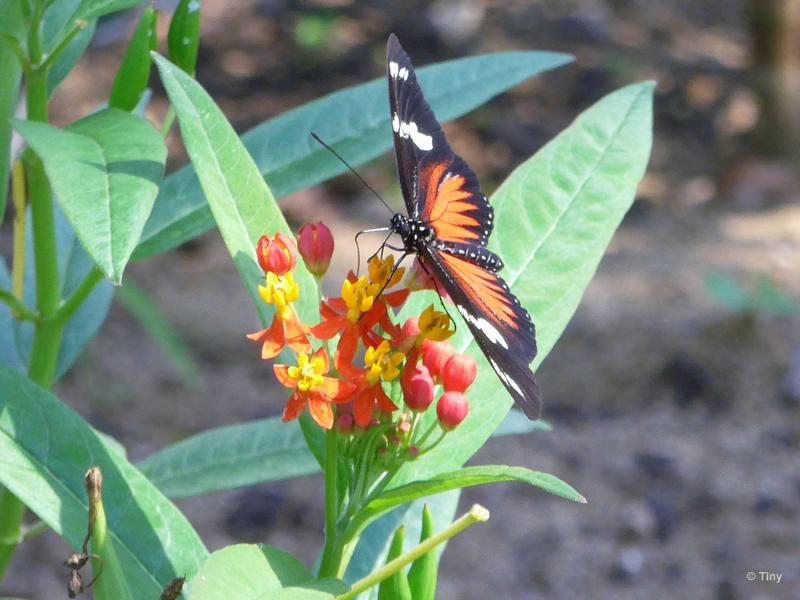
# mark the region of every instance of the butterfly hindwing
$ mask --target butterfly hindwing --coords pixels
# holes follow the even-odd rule
[[[496,373],[518,406],[532,419],[540,418],[541,394],[528,364],[536,354],[535,330],[529,315],[499,275],[467,261],[429,247],[422,254],[424,263],[431,268],[436,278],[444,287],[467,324],[474,338]]]

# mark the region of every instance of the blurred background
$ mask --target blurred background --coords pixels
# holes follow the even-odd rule
[[[796,0],[600,0],[403,2],[332,0],[203,0],[201,48],[197,76],[239,131],[331,91],[383,75],[386,37],[394,30],[417,66],[461,56],[510,49],[547,49],[575,54],[577,62],[523,84],[445,128],[452,146],[476,170],[487,193],[591,104],[618,86],[646,79],[656,79],[654,154],[635,203],[613,241],[573,321],[538,373],[552,432],[491,440],[472,462],[517,464],[552,472],[577,487],[590,501],[583,507],[516,484],[494,485],[464,492],[462,508],[479,501],[493,511],[490,522],[457,538],[443,555],[439,598],[800,598],[800,205],[800,3]],[[212,232],[168,254],[131,265],[125,276],[155,303],[170,327],[159,326],[152,313],[138,318],[134,293],[119,294],[104,328],[56,391],[92,423],[123,441],[134,461],[202,429],[280,413],[284,396],[271,383],[271,371],[245,337],[259,322],[217,233]],[[212,550],[239,540],[262,541],[296,552],[310,564],[322,540],[321,480],[315,477],[177,501]],[[334,230],[338,243],[331,283],[356,262],[351,238],[358,229],[384,224],[385,211],[353,176],[344,176],[280,200],[292,225],[323,218]],[[105,100],[136,16],[136,11],[102,21],[90,50],[55,94],[52,110],[56,123],[67,124]],[[65,598],[64,544],[48,533],[21,547],[6,583],[12,596]],[[363,176],[397,206],[402,205],[392,158],[388,155],[360,169]],[[167,105],[156,76],[149,116],[159,124]],[[747,571],[782,573],[781,584],[747,582]],[[176,130],[170,139],[172,169],[186,160]],[[170,13],[175,3],[156,1],[156,7]]]

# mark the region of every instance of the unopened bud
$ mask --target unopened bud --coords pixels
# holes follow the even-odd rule
[[[456,428],[467,416],[469,409],[469,403],[464,393],[452,391],[453,392],[445,392],[439,400],[436,407],[437,415],[441,428],[445,431],[450,431]]]
[[[443,386],[446,391],[451,391],[464,392],[475,379],[477,374],[477,365],[475,361],[471,356],[466,354],[456,353],[450,357],[443,368],[442,377]]]
[[[271,272],[277,275],[284,275],[295,267],[297,250],[294,240],[280,231],[271,238],[264,236],[260,238],[257,244],[257,256],[259,264],[265,272]]]
[[[298,247],[301,254],[309,271],[317,277],[321,277],[328,269],[334,249],[334,239],[330,230],[323,222],[313,224],[309,223],[302,225],[298,233]]]

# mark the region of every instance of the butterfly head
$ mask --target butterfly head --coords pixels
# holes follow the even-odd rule
[[[406,250],[410,252],[416,252],[435,238],[435,232],[431,226],[423,221],[409,218],[400,213],[395,213],[390,222],[391,229],[402,238]]]

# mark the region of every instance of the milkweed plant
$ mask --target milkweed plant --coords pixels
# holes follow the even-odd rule
[[[352,244],[320,221],[291,231],[274,200],[342,173],[346,168],[308,135],[313,131],[356,166],[385,153],[393,144],[385,76],[339,91],[272,118],[239,136],[194,76],[199,44],[200,0],[181,0],[172,15],[159,14],[150,3],[141,8],[105,105],[62,128],[48,123],[51,95],[85,52],[100,17],[144,4],[141,0],[6,0],[0,8],[0,216],[7,215],[10,256],[0,264],[0,582],[18,545],[50,528],[74,549],[63,569],[70,598],[90,589],[97,600],[176,598],[435,598],[438,558],[447,540],[490,516],[487,507],[475,506],[460,518],[455,514],[460,488],[513,480],[580,503],[586,500],[568,484],[530,466],[465,465],[490,436],[548,429],[511,410],[511,400],[464,326],[450,318],[449,302],[417,261],[393,271],[395,255],[378,253],[339,280],[327,270],[335,245]],[[92,426],[51,392],[102,325],[114,295],[124,293],[126,264],[170,250],[216,226],[254,306],[254,332],[232,331],[276,382],[261,401],[281,416],[196,433],[134,465],[119,442]],[[491,197],[496,222],[489,246],[505,260],[504,278],[537,323],[538,367],[570,319],[612,235],[633,200],[650,153],[653,84],[631,84],[600,99],[533,156],[516,168]],[[324,477],[318,500],[324,511],[324,543],[313,566],[266,544],[234,544],[211,553],[171,499],[316,473]],[[454,119],[528,78],[570,62],[571,56],[551,52],[521,51],[473,56],[420,68],[416,74],[439,119]],[[165,176],[166,138],[176,120],[191,163]],[[169,110],[158,124],[145,116],[153,65],[169,98]],[[167,40],[158,39],[157,22],[169,17]],[[338,291],[334,298],[322,295],[321,278]],[[23,140],[21,152],[11,150],[14,131]],[[24,97],[25,118],[13,117]]]

